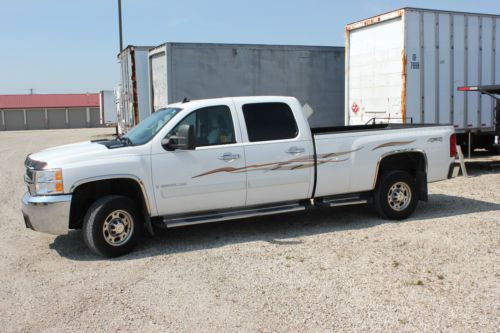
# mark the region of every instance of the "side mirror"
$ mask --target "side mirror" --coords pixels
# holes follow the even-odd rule
[[[194,126],[185,124],[179,127],[177,135],[171,135],[163,139],[162,139],[161,143],[165,150],[172,151],[177,149],[184,150],[195,150],[196,146],[196,140],[195,135]]]

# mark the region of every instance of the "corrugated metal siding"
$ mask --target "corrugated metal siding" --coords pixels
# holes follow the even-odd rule
[[[406,51],[409,57],[416,53],[421,55],[416,61],[419,65],[419,69],[412,68],[410,62],[407,68],[409,73],[414,72],[419,73],[408,80],[407,91],[407,107],[414,105],[413,110],[420,108],[420,114],[414,111],[412,115],[420,122],[448,124],[453,123],[458,131],[469,130],[493,131],[493,101],[490,97],[457,91],[457,87],[467,85],[483,85],[500,83],[499,78],[494,78],[495,68],[500,65],[500,60],[495,54],[494,44],[495,26],[496,21],[500,22],[500,17],[476,14],[445,12],[435,12],[424,10],[410,9],[405,12],[407,30],[406,35],[407,40]],[[417,45],[415,36],[419,38]],[[423,88],[423,92],[418,91]]]

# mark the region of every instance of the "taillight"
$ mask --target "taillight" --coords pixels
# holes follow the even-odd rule
[[[456,146],[457,144],[457,140],[456,135],[455,133],[450,136],[450,157],[455,157],[457,152]]]

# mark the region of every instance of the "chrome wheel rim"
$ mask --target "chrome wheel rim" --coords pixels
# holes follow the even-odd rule
[[[396,211],[402,211],[407,208],[410,204],[412,196],[411,189],[409,185],[403,182],[397,182],[390,187],[387,198],[389,206]]]
[[[108,215],[105,220],[103,226],[103,230],[102,230],[105,241],[110,245],[115,246],[119,246],[127,242],[130,238],[133,232],[134,224],[133,218],[131,216],[128,212],[121,210],[115,210]]]

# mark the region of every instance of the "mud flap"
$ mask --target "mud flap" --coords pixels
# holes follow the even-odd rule
[[[427,176],[426,172],[421,171],[417,171],[416,175],[416,179],[418,188],[419,200],[422,201],[427,202],[428,200],[428,191],[427,180]]]

